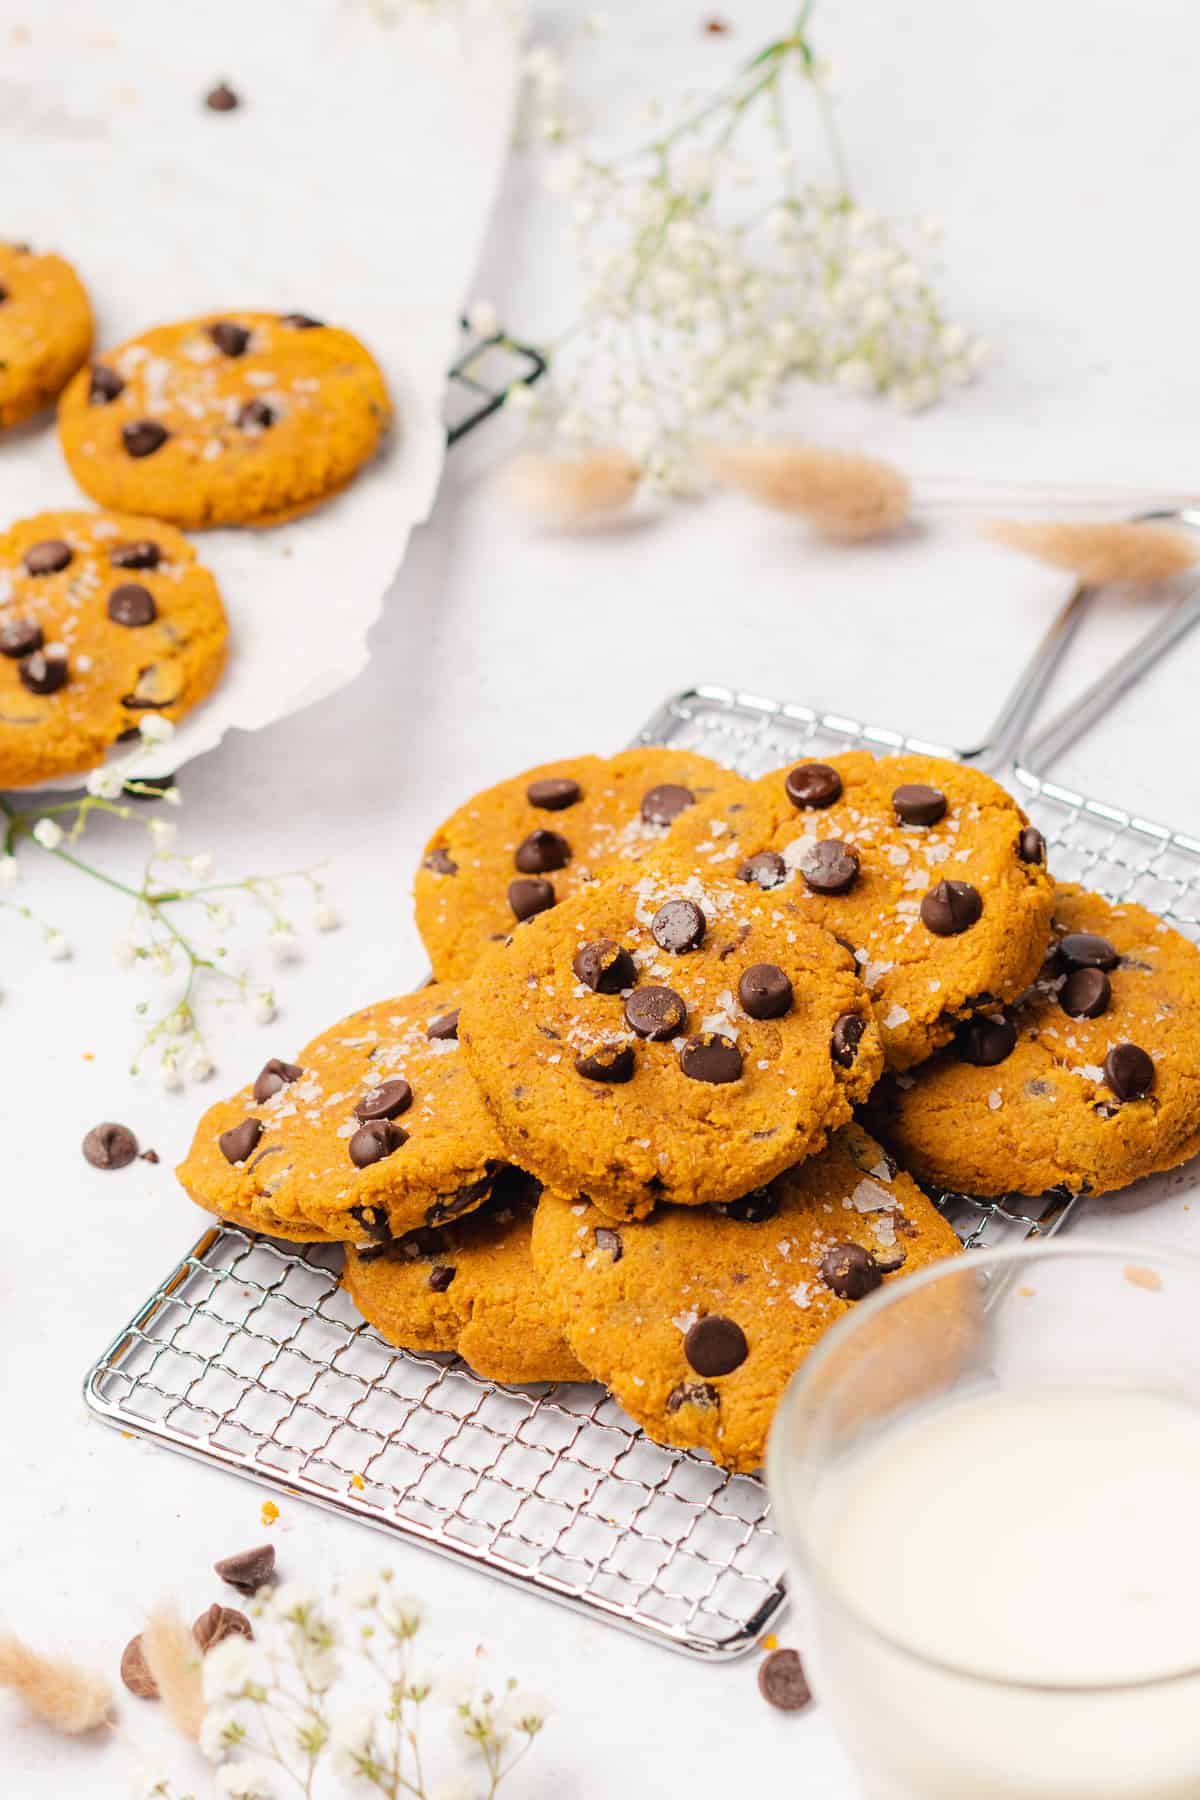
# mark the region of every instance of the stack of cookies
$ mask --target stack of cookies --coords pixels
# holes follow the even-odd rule
[[[289,1239],[345,1242],[345,1284],[366,1318],[395,1344],[458,1353],[479,1373],[505,1383],[599,1379],[649,1435],[743,1470],[760,1466],[772,1413],[789,1376],[827,1327],[880,1285],[960,1251],[956,1236],[918,1183],[986,1195],[1109,1190],[1200,1149],[1200,951],[1147,912],[1052,883],[1043,839],[1003,788],[979,771],[930,757],[847,755],[798,763],[749,782],[692,752],[647,748],[543,766],[475,796],[432,836],[416,876],[417,919],[434,968],[434,984],[355,1014],[206,1113],[179,1177],[198,1204],[239,1225]]]

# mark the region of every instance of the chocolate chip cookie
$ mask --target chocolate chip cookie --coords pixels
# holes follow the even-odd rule
[[[1015,999],[1035,976],[1043,951],[1053,902],[1044,842],[1011,796],[985,773],[944,759],[910,754],[877,758],[857,751],[776,770],[754,782],[734,804],[700,807],[682,820],[669,854],[687,860],[703,879],[707,872],[733,878],[826,927],[852,946],[871,996],[889,1065],[901,1069],[920,1062],[952,1037],[960,1020],[993,1004]]]
[[[878,1034],[850,952],[819,927],[786,912],[749,885],[661,870],[657,860],[582,892],[524,926],[486,956],[464,993],[460,1029],[465,1054],[514,1161],[560,1192],[589,1195],[612,1216],[640,1216],[662,1198],[687,1204],[733,1199],[819,1149],[873,1085],[883,1063]]]
[[[28,418],[50,405],[89,354],[94,322],[87,294],[72,265],[56,255],[36,253],[29,245],[0,242],[0,431]]]
[[[410,1349],[457,1352],[478,1374],[498,1382],[515,1384],[589,1379],[547,1314],[542,1286],[531,1261],[530,1238],[539,1185],[516,1169],[507,1169],[498,1176],[490,1198],[476,1211],[452,1225],[413,1232],[387,1246],[347,1250],[343,1283],[365,1318],[388,1340]]]
[[[726,1467],[751,1471],[762,1464],[771,1418],[790,1376],[825,1330],[883,1282],[959,1252],[957,1235],[915,1185],[862,1130],[849,1125],[836,1134],[825,1151],[730,1206],[661,1207],[645,1220],[616,1225],[593,1205],[551,1193],[544,1194],[534,1221],[533,1255],[548,1301],[579,1360],[653,1438],[680,1447],[701,1448]]]
[[[170,526],[136,517],[87,512],[53,512],[21,520],[0,536],[0,788],[15,788],[98,766],[111,746],[152,713],[177,721],[203,699],[215,685],[226,659],[227,623],[217,584],[185,538]]]
[[[646,747],[603,758],[588,755],[542,765],[478,794],[448,818],[428,842],[415,882],[417,924],[439,979],[467,976],[489,944],[508,936],[515,926],[593,883],[620,864],[635,863],[667,842],[680,818],[695,806],[732,802],[746,785],[739,776],[693,752]]]
[[[1056,889],[1048,954],[1039,977],[1015,1005],[980,1015],[960,1027],[953,1044],[922,1068],[882,1082],[871,1102],[870,1117],[912,1172],[940,1187],[988,1197],[1008,1193],[1034,1196],[1060,1186],[1072,1192],[1101,1194],[1183,1161],[1200,1149],[1200,949],[1134,902],[1114,903],[1065,883]]]
[[[291,1061],[271,1057],[249,1085],[205,1112],[178,1176],[191,1198],[210,1212],[264,1233],[304,1241],[384,1242],[422,1226],[440,1224],[483,1203],[505,1158],[499,1140],[460,1053],[456,1035],[459,995],[456,989],[432,987],[364,1008],[314,1039]]]
[[[110,351],[77,375],[63,394],[59,411],[60,440],[71,472],[89,495],[103,505],[171,520],[184,527],[273,524],[302,513],[339,491],[376,452],[392,411],[383,375],[371,355],[350,333],[304,316],[247,311],[201,317],[149,330]]]

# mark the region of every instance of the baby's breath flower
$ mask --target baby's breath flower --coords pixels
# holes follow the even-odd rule
[[[174,847],[178,834],[178,828],[174,823],[159,819],[154,819],[148,822],[148,831],[155,849],[160,854],[168,852]]]
[[[281,926],[274,929],[270,935],[270,946],[275,962],[282,965],[299,960],[301,952],[299,940],[291,929]]]
[[[61,826],[52,818],[44,817],[37,821],[32,830],[33,839],[43,848],[49,851],[55,850],[62,844],[65,834]]]
[[[202,1050],[192,1057],[188,1065],[188,1078],[195,1083],[200,1083],[210,1078],[214,1071],[215,1066],[210,1056]]]
[[[272,1022],[276,1016],[277,1010],[274,991],[268,988],[256,990],[252,997],[252,1010],[257,1023],[266,1024]]]
[[[124,778],[119,769],[109,765],[94,769],[87,775],[86,786],[87,792],[94,797],[109,801],[118,799],[123,791]]]
[[[187,865],[190,875],[199,880],[204,880],[211,874],[213,867],[213,856],[209,853],[199,853],[189,857]]]
[[[423,1602],[413,1596],[385,1590],[380,1596],[378,1606],[380,1621],[399,1639],[406,1639],[415,1636],[427,1616]]]
[[[17,857],[3,852],[0,856],[0,890],[13,888],[20,879],[20,869]]]
[[[240,1635],[234,1634],[214,1645],[205,1653],[202,1665],[203,1692],[206,1704],[210,1708],[219,1702],[238,1698],[252,1677],[255,1669],[255,1657],[248,1641]]]
[[[262,1757],[234,1764],[227,1764],[215,1771],[213,1779],[219,1792],[236,1800],[273,1800],[279,1790],[276,1784],[276,1769]]]
[[[172,721],[157,713],[147,713],[139,722],[138,729],[143,742],[150,745],[164,744],[172,739],[175,734],[175,727]]]
[[[341,923],[341,918],[336,908],[327,901],[320,901],[314,906],[312,918],[313,925],[318,931],[328,932],[338,929]]]
[[[496,336],[500,330],[499,315],[494,305],[486,299],[479,299],[472,303],[467,312],[467,322],[472,332],[479,338],[490,338]]]
[[[167,1053],[161,1059],[159,1067],[159,1074],[160,1084],[165,1092],[176,1092],[181,1090],[184,1084],[183,1078],[174,1055]]]
[[[247,1740],[247,1726],[230,1708],[211,1706],[205,1712],[197,1745],[208,1761],[219,1762],[227,1755],[230,1749],[238,1747]]]
[[[45,935],[45,947],[47,955],[53,960],[61,961],[71,957],[71,947],[65,935],[58,931],[52,930]]]
[[[139,959],[139,950],[137,945],[131,940],[127,938],[120,938],[113,944],[113,958],[119,968],[128,969],[133,967]]]

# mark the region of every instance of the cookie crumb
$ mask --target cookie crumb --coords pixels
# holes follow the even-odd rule
[[[153,1148],[149,1148],[141,1153],[140,1159],[147,1163],[154,1165],[159,1164],[160,1160],[159,1154]]]
[[[352,1474],[350,1483],[351,1487],[358,1491],[365,1491],[365,1483],[363,1477],[357,1473]]]
[[[1129,1264],[1124,1268],[1124,1278],[1130,1284],[1150,1292],[1161,1292],[1162,1282],[1160,1275],[1154,1270],[1141,1265]]]

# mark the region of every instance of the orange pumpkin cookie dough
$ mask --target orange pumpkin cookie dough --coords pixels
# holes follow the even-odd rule
[[[88,355],[92,343],[93,321],[88,295],[71,265],[55,254],[39,254],[26,245],[0,242],[0,431],[26,419],[51,404]]]

